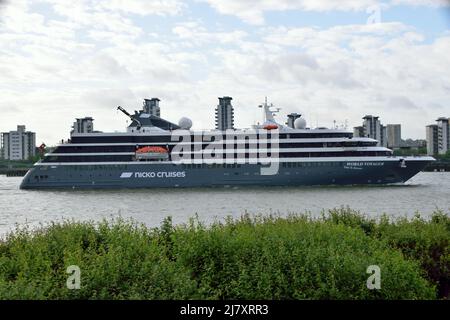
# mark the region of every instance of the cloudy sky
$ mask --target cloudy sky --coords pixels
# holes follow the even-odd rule
[[[450,116],[450,8],[447,0],[225,0],[114,0],[108,1],[0,0],[0,131],[10,131],[19,123],[37,133],[37,143],[44,142],[50,145],[69,135],[74,117],[91,116],[95,118],[95,129],[105,131],[125,130],[126,118],[115,110],[119,104],[131,110],[140,109],[143,97],[157,97],[161,99],[162,117],[175,122],[184,115],[190,117],[198,130],[214,126],[214,110],[218,96],[233,96],[237,127],[249,127],[261,119],[261,109],[256,108],[266,97],[282,110],[277,119],[284,122],[287,112],[301,112],[311,126],[330,126],[347,122],[350,128],[361,124],[361,117],[367,114],[379,115],[383,123],[402,123],[402,138],[425,138],[425,125],[432,123],[439,116]]]

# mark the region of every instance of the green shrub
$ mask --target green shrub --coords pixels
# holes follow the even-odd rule
[[[68,222],[53,225],[32,233],[22,229],[12,234],[0,245],[0,297],[4,299],[65,299],[69,298],[84,299],[119,299],[123,298],[162,299],[181,299],[190,297],[194,288],[194,284],[188,273],[169,261],[165,254],[164,247],[160,246],[153,231],[130,222],[119,220],[113,223],[103,222],[99,224]],[[81,290],[68,290],[66,286],[66,268],[71,265],[78,265],[81,270]]]
[[[450,288],[450,217],[441,212],[437,212],[431,216],[431,221],[426,221],[417,215],[411,222],[404,218],[391,222],[385,221],[378,226],[377,237],[386,241],[391,247],[400,249],[407,258],[419,261],[427,276],[438,287],[438,296],[442,298],[449,298]]]
[[[308,221],[304,217],[291,217],[286,219],[260,218],[250,222],[245,218],[239,221],[228,221],[225,225],[215,224],[207,229],[201,226],[187,228],[175,234],[174,251],[177,258],[184,265],[192,269],[192,276],[198,283],[202,297],[214,299],[419,299],[436,297],[433,289],[421,276],[421,270],[415,262],[405,261],[399,252],[388,249],[379,241],[368,237],[360,230],[330,223],[317,221]],[[366,270],[369,265],[378,265],[382,271],[382,290],[368,290],[366,286]]]
[[[292,215],[286,218],[274,217],[251,217],[246,215],[237,220],[229,218],[206,227],[195,218],[185,225],[173,226],[170,218],[165,220],[160,228],[151,229],[133,222],[120,219],[98,223],[67,221],[36,230],[18,229],[0,242],[0,298],[6,299],[436,299],[436,289],[448,275],[448,216],[436,215],[429,221],[416,218],[412,221],[402,220],[392,222],[387,219],[377,222],[345,208],[341,208],[320,219],[313,219],[305,215]],[[81,270],[81,290],[69,290],[66,286],[66,267],[77,264]],[[378,265],[381,270],[381,290],[367,290],[366,281],[369,276],[366,272],[368,265]]]
[[[431,282],[438,287],[438,298],[449,298],[450,290],[450,216],[439,210],[433,213],[430,219],[426,220],[422,218],[417,213],[413,219],[401,218],[396,219],[383,215],[378,223],[376,221],[348,208],[331,209],[327,214],[323,214],[322,219],[336,224],[341,224],[362,229],[368,235],[374,238],[386,241],[389,247],[400,250],[405,257],[419,262],[427,277]]]
[[[371,219],[357,211],[355,211],[347,207],[342,207],[329,210],[326,214],[324,213],[322,214],[322,218],[324,221],[328,221],[335,224],[341,224],[352,227],[357,227],[362,229],[367,235],[371,235],[375,231],[376,225],[375,219]]]

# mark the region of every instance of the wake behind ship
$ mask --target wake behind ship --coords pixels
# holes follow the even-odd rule
[[[425,167],[431,161],[435,160],[431,157],[395,157],[391,149],[377,146],[377,140],[365,137],[353,137],[353,133],[343,129],[308,128],[303,117],[298,114],[290,114],[286,125],[278,123],[275,119],[276,110],[266,102],[260,106],[264,113],[263,122],[248,129],[234,129],[231,97],[220,98],[216,113],[216,130],[202,131],[191,131],[192,121],[184,117],[176,124],[160,118],[159,98],[145,99],[142,110],[129,114],[122,106],[117,108],[130,118],[131,122],[125,133],[107,133],[94,131],[92,117],[76,119],[69,140],[60,144],[30,169],[19,186],[23,189],[59,188],[135,188],[168,187],[199,187],[253,185],[274,186],[346,185],[381,184],[401,183],[407,181]]]

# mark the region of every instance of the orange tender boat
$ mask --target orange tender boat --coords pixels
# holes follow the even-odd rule
[[[269,130],[278,129],[278,125],[274,124],[265,124],[263,128],[267,130]]]
[[[135,153],[137,162],[138,161],[163,161],[168,160],[169,156],[169,152],[167,148],[156,146],[146,146],[144,147],[138,148]]]
[[[168,151],[167,149],[163,147],[153,146],[146,146],[141,148],[140,148],[136,150],[136,153],[168,153]]]

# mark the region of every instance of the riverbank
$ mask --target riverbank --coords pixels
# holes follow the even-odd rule
[[[426,166],[422,171],[427,172],[450,172],[450,161],[444,161],[438,160],[436,161],[431,163]]]
[[[0,169],[0,175],[5,175],[8,177],[21,177],[25,176],[29,169],[30,168],[17,168],[15,169]]]
[[[17,161],[1,160],[0,158],[0,175],[5,175],[9,177],[17,177],[24,176],[29,169],[32,168],[35,161]]]
[[[450,220],[448,213],[436,212],[430,219],[414,218],[389,219],[385,216],[375,220],[348,209],[329,210],[320,219],[304,215],[291,215],[287,217],[245,216],[206,226],[194,219],[183,225],[173,226],[169,217],[157,228],[149,228],[129,220],[117,219],[98,223],[66,221],[35,230],[19,229],[5,237],[0,243],[0,298],[25,299],[433,299],[449,297],[450,261]],[[66,286],[67,268],[74,265],[80,268],[80,289],[69,290]],[[381,272],[380,289],[367,289],[368,269],[375,264]]]

